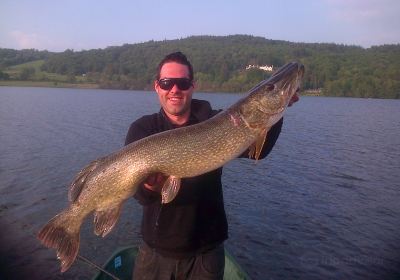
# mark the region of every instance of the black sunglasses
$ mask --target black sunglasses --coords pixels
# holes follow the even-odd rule
[[[193,86],[193,81],[187,78],[165,78],[157,81],[157,82],[161,89],[166,90],[171,90],[174,86],[175,84],[181,90],[187,90],[191,87]]]

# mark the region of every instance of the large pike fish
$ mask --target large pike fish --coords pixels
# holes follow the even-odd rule
[[[249,156],[258,159],[268,130],[282,117],[290,99],[298,89],[304,73],[303,65],[296,63],[288,63],[277,71],[268,79],[263,81],[249,91],[248,95],[227,109],[208,120],[201,123],[156,134],[137,141],[105,157],[93,161],[78,173],[71,184],[69,192],[70,206],[50,220],[38,233],[38,237],[44,245],[55,249],[61,262],[61,272],[66,271],[75,260],[79,250],[80,228],[86,216],[94,211],[94,232],[98,235],[105,236],[112,230],[120,215],[122,204],[136,192],[138,186],[150,175],[154,173],[161,173],[168,176],[162,190],[162,203],[167,203],[173,200],[180,187],[181,178],[197,176],[220,167],[226,163],[242,154],[249,148]]]

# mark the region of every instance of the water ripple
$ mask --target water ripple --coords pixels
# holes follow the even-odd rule
[[[255,164],[247,159],[234,160],[225,167],[223,177],[224,194],[229,225],[229,239],[225,244],[253,279],[400,279],[400,219],[400,192],[399,187],[400,171],[400,116],[398,100],[374,100],[304,97],[288,110],[280,138],[268,158]],[[3,230],[0,240],[1,252],[11,256],[7,265],[14,270],[22,269],[34,278],[39,274],[42,279],[87,279],[96,272],[78,261],[63,276],[58,273],[58,263],[53,252],[42,247],[34,236],[43,224],[67,205],[68,186],[75,173],[90,161],[121,147],[129,124],[141,115],[158,111],[158,102],[153,93],[120,91],[14,88],[0,87],[0,222]],[[86,221],[82,228],[81,254],[101,265],[116,247],[140,243],[141,209],[133,199],[126,204],[116,229],[105,240],[94,236],[91,221]],[[225,108],[239,99],[239,95],[217,94],[197,94],[198,98],[208,99],[217,107]]]

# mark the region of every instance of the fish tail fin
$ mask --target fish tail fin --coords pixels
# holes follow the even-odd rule
[[[57,257],[61,263],[61,272],[64,272],[70,268],[77,256],[79,248],[80,239],[79,232],[81,223],[77,223],[73,220],[73,216],[68,211],[64,211],[53,218],[38,232],[37,238],[47,247],[55,249],[57,253]]]

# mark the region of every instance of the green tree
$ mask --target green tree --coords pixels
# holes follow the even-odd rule
[[[356,96],[390,98],[396,98],[400,93],[400,45],[388,45],[368,48],[331,44],[294,43],[244,35],[232,36],[193,36],[183,39],[174,40],[154,41],[109,48],[75,52],[71,49],[61,53],[50,53],[44,54],[33,51],[28,52],[12,51],[0,49],[0,66],[44,55],[44,64],[40,70],[65,75],[72,73],[76,75],[86,74],[89,80],[97,81],[103,87],[141,89],[151,89],[157,64],[163,56],[170,52],[179,50],[185,53],[193,63],[195,74],[200,90],[227,91],[241,91],[246,90],[267,76],[251,72],[243,72],[248,64],[265,65],[273,65],[275,69],[290,61],[298,61],[304,64],[306,69],[303,85],[303,89],[323,89],[324,94],[342,96]],[[19,55],[26,57],[18,59]]]
[[[5,73],[0,70],[0,80],[9,80],[9,78],[10,78],[8,73]]]
[[[27,80],[31,78],[32,78],[32,77],[35,73],[35,68],[31,67],[26,67],[24,68],[23,68],[19,76],[20,80]]]

